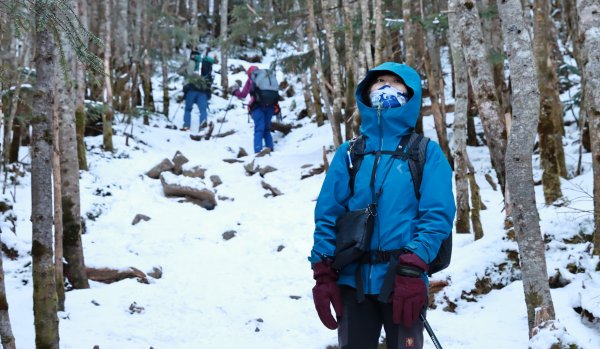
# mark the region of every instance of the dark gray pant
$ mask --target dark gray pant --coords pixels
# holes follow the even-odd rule
[[[393,324],[392,303],[380,303],[375,295],[366,295],[366,299],[359,304],[356,299],[356,289],[345,286],[341,286],[341,293],[344,306],[344,315],[339,321],[338,333],[339,349],[376,349],[378,345],[382,327],[384,328],[386,335],[386,344],[388,349],[422,349],[423,345],[423,323],[418,319],[413,326],[409,328],[399,325]]]

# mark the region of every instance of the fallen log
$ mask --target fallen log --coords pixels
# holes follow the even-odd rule
[[[91,280],[108,284],[120,281],[126,279],[137,278],[138,282],[149,284],[146,274],[140,270],[134,267],[130,267],[123,269],[97,268],[88,267],[86,269],[87,277]]]

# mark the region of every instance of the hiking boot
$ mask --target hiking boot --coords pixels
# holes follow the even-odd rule
[[[204,121],[204,123],[203,121],[199,127],[199,131],[206,128],[208,126],[206,121]]]
[[[271,153],[272,149],[268,147],[265,147],[259,152],[254,156],[257,157],[262,157],[266,155]]]
[[[189,127],[185,126],[184,126],[180,128],[181,131],[185,131],[184,132],[189,130]]]

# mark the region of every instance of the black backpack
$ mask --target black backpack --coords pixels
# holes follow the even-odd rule
[[[420,201],[420,187],[422,179],[424,166],[426,159],[426,151],[429,138],[425,137],[414,132],[403,137],[397,151],[381,151],[381,154],[389,154],[402,160],[408,162],[416,198]],[[363,134],[349,141],[349,153],[351,161],[351,166],[349,167],[350,177],[350,188],[353,195],[354,193],[354,183],[356,174],[362,162],[365,152],[365,140]],[[429,276],[448,267],[450,263],[452,251],[452,235],[451,232],[442,243],[435,259],[429,263]],[[408,149],[405,151],[401,150]]]
[[[213,65],[214,61],[211,57],[205,56],[204,56],[201,61],[200,74],[201,76],[206,78],[212,82],[213,80],[212,71],[213,73]]]

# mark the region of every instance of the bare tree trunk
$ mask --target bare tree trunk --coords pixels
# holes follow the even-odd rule
[[[153,20],[148,12],[147,8],[142,12],[141,27],[142,41],[139,49],[140,53],[141,66],[140,73],[143,95],[143,110],[153,112],[156,110],[152,92],[152,80],[153,68],[149,49],[154,46],[153,38],[150,34],[151,30],[151,23]],[[144,125],[149,125],[149,121],[145,112],[144,117]]]
[[[555,314],[549,287],[545,255],[545,247],[539,224],[539,216],[536,205],[532,167],[532,155],[537,125],[539,118],[539,103],[540,93],[537,85],[538,81],[530,33],[523,18],[523,11],[519,0],[508,0],[500,3],[498,7],[502,21],[502,27],[508,55],[513,93],[512,100],[513,119],[506,154],[506,183],[510,196],[513,222],[517,237],[522,273],[530,336],[534,336],[542,322],[555,320]]]
[[[216,37],[220,37],[221,32],[220,29],[220,18],[221,1],[228,1],[226,0],[213,0],[213,4],[212,9],[213,7],[212,22],[212,36],[216,38]]]
[[[135,18],[133,27],[131,31],[132,33],[132,59],[130,71],[131,78],[130,95],[131,97],[129,110],[135,115],[139,114],[137,108],[141,103],[140,98],[141,96],[139,88],[139,81],[143,39],[142,41],[144,22],[144,18],[147,7],[142,1],[136,1],[134,10],[135,14]]]
[[[195,0],[191,0],[189,3],[189,34],[191,38],[190,42],[192,47],[197,46],[199,42],[198,27],[198,2]]]
[[[594,246],[593,255],[600,255],[600,38],[597,34],[597,31],[600,26],[600,18],[597,16],[600,11],[600,5],[597,0],[577,0],[577,11],[579,15],[579,37],[578,35],[581,62],[580,67],[583,80],[584,109],[589,123],[590,131],[590,137],[592,152],[592,164],[594,183],[593,187],[594,215],[594,221],[595,225],[593,237],[593,242]]]
[[[54,103],[52,122],[53,136],[52,169],[54,229],[54,260],[56,279],[57,307],[59,311],[64,311],[65,307],[64,273],[63,264],[63,232],[62,209],[61,198],[62,194],[61,187],[60,158],[59,121],[60,113],[58,109],[62,99],[66,97],[66,86],[68,83],[67,79],[63,78],[62,70],[56,70],[56,95]]]
[[[228,0],[221,0],[221,14],[220,18],[221,24],[221,33],[220,37],[221,45],[221,85],[223,90],[223,94],[226,99],[228,92],[228,86],[227,61],[227,49],[228,25],[227,21],[228,11]]]
[[[505,82],[504,64],[504,60],[502,55],[504,51],[502,44],[502,34],[499,17],[498,18],[497,0],[481,0],[477,2],[481,12],[486,14],[482,16],[482,32],[490,54],[490,62],[498,99],[503,114],[510,114],[509,88]]]
[[[550,16],[551,8],[549,0],[534,0],[534,49],[538,74],[538,85],[540,89],[540,120],[538,128],[540,151],[540,158],[543,171],[542,180],[545,202],[549,205],[562,196],[560,180],[561,172],[561,161],[564,168],[564,153],[562,145],[561,124],[554,121],[561,118],[562,112],[562,104],[557,90],[558,81],[555,71],[554,63],[550,56],[551,51],[549,42],[552,23]]]
[[[317,29],[314,8],[314,4],[312,0],[306,0],[309,21],[308,24],[307,36],[310,50],[312,50],[315,54],[316,69],[313,68],[313,95],[316,103],[321,103],[318,94],[323,98],[325,114],[330,121],[333,118],[331,109],[331,105],[325,84],[322,62],[319,46],[316,41]],[[317,109],[317,124],[320,126],[324,124],[324,119],[321,123],[319,117],[319,109]],[[315,87],[314,80],[316,80],[318,84],[318,91],[314,90]]]
[[[425,39],[426,50],[423,61],[425,65],[425,69],[427,76],[427,83],[431,105],[438,142],[450,165],[454,168],[454,161],[449,146],[446,128],[446,116],[442,107],[444,101],[440,98],[443,93],[443,78],[441,72],[441,63],[439,41],[434,32],[433,22],[425,24],[426,32],[426,41]],[[422,18],[427,18],[433,13],[432,4],[428,1],[424,6],[424,13],[422,13]]]
[[[344,2],[343,9],[345,33],[345,75],[346,79],[345,90],[345,109],[344,113],[345,133],[345,139],[347,140],[352,138],[354,133],[352,116],[356,109],[356,102],[355,95],[356,81],[355,76],[356,72],[355,61],[356,61],[354,57],[355,53],[353,38],[353,32],[352,21],[354,17],[354,4],[350,2]]]
[[[85,142],[84,138],[86,118],[85,109],[86,80],[85,73],[85,65],[77,60],[76,61],[76,87],[75,117],[77,144],[77,152],[79,169],[86,171],[88,170]],[[77,12],[80,20],[86,28],[88,27],[87,2],[86,0],[77,0]]]
[[[404,31],[403,36],[405,52],[406,64],[412,67],[422,74],[423,70],[422,63],[425,50],[424,45],[425,40],[423,31],[420,24],[414,18],[420,16],[420,11],[418,10],[420,3],[420,1],[403,2],[403,9]],[[420,113],[415,126],[415,132],[423,134],[423,120],[422,122],[424,108],[420,108]]]
[[[483,227],[480,218],[480,211],[486,209],[481,199],[480,193],[480,189],[476,181],[475,175],[475,171],[469,159],[467,157],[468,177],[469,183],[469,187],[471,194],[471,224],[473,229],[474,235],[474,240],[482,239],[484,235]]]
[[[481,23],[477,8],[471,0],[453,0],[449,11],[457,11],[461,39],[470,78],[475,94],[479,112],[490,153],[491,160],[503,193],[505,185],[505,167],[504,158],[506,150],[506,129],[495,88],[485,46],[483,44],[483,37],[480,23]]]
[[[113,39],[111,43],[111,65],[114,69],[116,73],[113,82],[113,88],[114,96],[113,103],[114,109],[125,113],[129,113],[129,94],[130,90],[126,87],[130,79],[129,62],[131,55],[129,39],[130,35],[129,31],[128,0],[112,0],[114,17],[111,28],[112,33],[111,36]]]
[[[336,4],[330,0],[322,0],[322,7],[324,24],[327,40],[327,44],[329,52],[331,77],[333,88],[332,94],[333,100],[333,111],[332,116],[329,120],[332,128],[333,144],[336,149],[341,145],[342,141],[341,130],[340,123],[342,119],[341,109],[342,99],[342,88],[340,78],[340,68],[338,55],[335,43],[335,15],[333,12]]]
[[[575,58],[579,57],[579,53],[578,26],[578,20],[579,18],[577,13],[576,2],[571,0],[560,0],[561,5],[561,9],[563,13],[564,17],[564,25],[566,26],[567,36],[568,36],[565,42],[571,42],[573,45],[573,54]]]
[[[24,101],[21,101],[22,77],[22,70],[28,62],[25,61],[26,53],[29,45],[24,41],[21,48],[22,51],[18,57],[15,57],[17,62],[16,72],[15,76],[16,80],[15,87],[11,100],[12,100],[11,105],[10,112],[4,128],[4,146],[2,150],[3,152],[3,167],[6,172],[6,166],[10,163],[11,143],[11,130],[13,130],[13,126],[16,115],[20,105],[24,104]],[[27,72],[25,80],[30,76]]]
[[[293,4],[293,8],[294,12],[298,14],[298,18],[295,20],[296,34],[297,49],[299,54],[305,54],[304,44],[305,34],[306,32],[303,26],[303,22],[300,16],[300,9],[301,11],[299,0],[294,0]],[[315,111],[311,96],[311,92],[307,76],[306,71],[300,75],[302,86],[303,95],[306,107],[307,114],[310,116],[314,115]]]
[[[105,43],[104,50],[104,104],[105,110],[102,116],[103,132],[103,146],[105,151],[112,152],[114,149],[112,141],[113,104],[112,103],[113,99],[112,84],[111,80],[112,76],[110,61],[111,61],[111,9],[111,1],[101,2],[101,4],[103,23],[101,24],[103,33],[102,37]]]
[[[317,125],[320,126],[324,125],[325,119],[325,115],[323,112],[323,106],[321,102],[321,96],[318,75],[317,60],[321,60],[319,56],[315,56],[315,63],[310,67],[311,79],[311,92],[313,99]]]
[[[373,16],[375,19],[375,53],[374,66],[381,65],[384,61],[384,46],[385,40],[384,36],[383,9],[383,5],[382,0],[373,0],[374,5],[373,12]]]
[[[163,108],[162,112],[168,119],[169,115],[170,99],[169,95],[168,74],[168,66],[167,61],[168,49],[167,44],[168,46],[168,40],[162,40],[160,46],[160,50],[161,54],[160,57],[162,77],[163,101]]]
[[[412,7],[409,2],[408,4],[403,3],[402,12],[402,16],[404,24],[403,28],[404,52],[404,56],[406,64],[412,67],[416,67],[415,63],[416,61],[416,55],[414,41],[414,24],[412,21],[412,13],[411,11]]]
[[[449,28],[449,36],[454,72],[454,94],[455,104],[453,130],[454,134],[453,141],[453,153],[455,161],[456,205],[456,221],[455,225],[457,233],[470,233],[470,223],[469,218],[470,214],[469,199],[468,158],[466,143],[467,138],[468,86],[467,82],[468,76],[457,27],[457,19],[455,13],[451,12],[448,14]]]
[[[36,81],[34,85],[32,112],[31,183],[32,203],[32,248],[31,252],[32,260],[34,324],[36,336],[35,340],[36,348],[59,349],[59,333],[57,311],[56,278],[53,259],[53,245],[52,230],[53,226],[51,173],[52,169],[52,149],[53,133],[51,127],[54,95],[55,61],[54,50],[56,49],[52,30],[42,26],[45,22],[44,18],[54,11],[54,6],[42,0],[38,0],[35,4],[36,27],[35,34],[35,55]]]
[[[13,44],[14,40],[13,26],[10,23],[10,16],[0,11],[0,34],[0,44],[3,48],[4,58],[0,62],[3,67],[3,79],[0,79],[0,84],[6,83],[9,88],[13,85],[13,80],[18,82],[16,86],[20,88],[19,80],[21,75],[17,58],[17,54],[16,45]],[[7,120],[4,114],[0,120],[3,125],[2,164],[0,170],[6,171],[9,162],[10,148],[10,140],[13,127],[7,127],[8,123],[14,121],[14,117],[11,121],[13,105],[17,105],[16,90],[11,99]],[[2,103],[2,98],[0,98],[0,103]],[[12,74],[16,75],[13,79]]]
[[[75,113],[75,101],[76,95],[74,73],[76,69],[74,52],[72,47],[68,45],[67,37],[63,33],[63,51],[66,73],[57,83],[58,88],[58,123],[59,133],[56,137],[60,142],[56,150],[60,150],[60,172],[59,177],[61,185],[60,191],[55,193],[61,200],[55,199],[62,209],[62,248],[66,262],[65,274],[74,289],[89,288],[84,259],[81,234],[79,171],[78,150]],[[75,0],[69,0],[70,6],[75,7]],[[106,81],[108,89],[110,88],[109,81]],[[59,261],[62,268],[62,256]]]
[[[391,51],[389,58],[391,61],[396,62],[404,62],[404,60],[402,54],[402,49],[401,44],[402,40],[401,35],[399,30],[395,30],[390,33],[390,37],[391,43],[389,44]]]
[[[3,265],[2,257],[0,254],[0,335],[1,341],[0,343],[4,349],[16,349],[15,338],[12,332],[12,328],[10,320],[9,311],[9,305],[7,300],[5,283],[5,279]],[[2,113],[0,108],[0,117]],[[0,102],[0,106],[1,108],[1,100]]]
[[[362,37],[361,41],[365,54],[366,58],[367,70],[374,67],[373,55],[371,45],[372,45],[371,28],[371,18],[370,11],[369,0],[359,0],[360,2],[361,13],[362,23]]]

